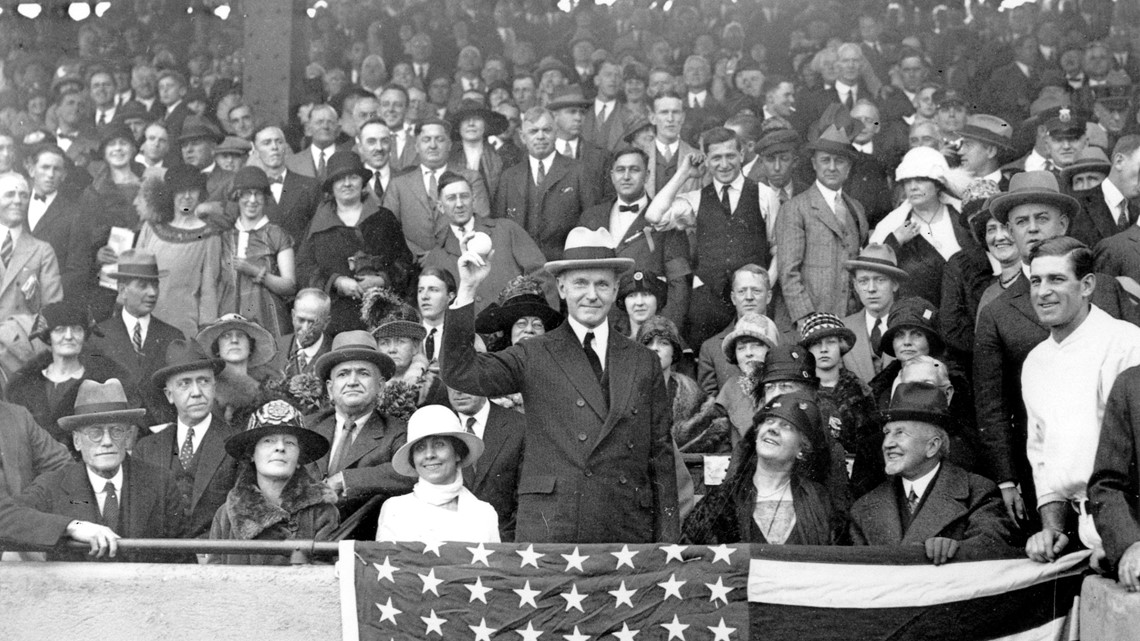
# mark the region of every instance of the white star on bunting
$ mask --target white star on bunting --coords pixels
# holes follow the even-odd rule
[[[722,560],[727,564],[731,565],[730,555],[738,550],[722,544],[722,545],[708,548],[715,554],[712,563],[715,563]]]
[[[425,635],[432,633],[438,633],[441,637],[443,636],[441,628],[442,624],[447,622],[446,620],[437,616],[433,609],[431,609],[429,617],[420,617],[426,626]]]
[[[538,569],[537,561],[541,558],[545,556],[544,554],[536,553],[533,548],[533,544],[530,544],[526,550],[517,550],[516,553],[520,555],[522,559],[520,567],[526,567],[528,564]]]
[[[485,618],[481,618],[480,625],[478,626],[468,626],[475,634],[475,641],[491,641],[491,635],[497,631],[497,629],[489,628],[486,624]]]
[[[630,598],[638,591],[635,589],[627,589],[623,579],[618,590],[610,591],[607,592],[616,599],[615,609],[619,607],[624,603],[631,608],[634,608]]]
[[[486,594],[492,591],[492,589],[484,587],[481,582],[481,577],[477,577],[476,582],[470,585],[464,584],[471,594],[469,602],[473,602],[477,599],[487,605]]]
[[[576,584],[572,584],[572,590],[567,593],[561,593],[560,596],[565,599],[567,603],[565,611],[569,611],[572,609],[576,609],[580,612],[584,613],[582,606],[582,601],[589,595],[578,593]]]
[[[708,628],[715,636],[713,641],[730,641],[730,635],[737,630],[736,628],[726,627],[723,617],[720,620],[719,625],[715,627],[709,625]]]
[[[577,625],[574,628],[573,634],[567,635],[563,635],[563,638],[567,641],[589,641],[590,637],[587,635],[580,633]]]
[[[390,564],[390,557],[386,556],[383,564],[372,564],[378,573],[377,581],[384,579],[394,583],[394,579],[393,574],[399,570]]]
[[[432,568],[427,575],[416,574],[423,582],[422,593],[432,592],[437,597],[441,596],[440,595],[437,588],[443,581],[436,578],[434,574],[434,568]]]
[[[575,547],[573,553],[569,555],[564,554],[560,555],[566,560],[567,564],[565,571],[569,571],[571,568],[575,568],[580,572],[585,572],[581,564],[590,557],[587,555],[579,555],[579,547]]]
[[[534,598],[542,593],[537,590],[532,590],[528,579],[525,583],[522,589],[512,589],[520,598],[519,608],[528,605],[537,609],[537,605]]]
[[[718,577],[716,584],[704,584],[710,591],[710,602],[714,602],[718,600],[722,600],[726,606],[728,603],[728,593],[734,589],[723,584],[723,577]]]
[[[689,546],[677,545],[669,545],[661,548],[666,554],[666,563],[675,558],[678,562],[685,562],[682,556],[682,552]]]
[[[669,631],[668,641],[676,638],[685,641],[684,632],[691,625],[687,624],[681,624],[676,613],[674,615],[672,623],[658,624]]]
[[[680,589],[685,583],[685,581],[678,581],[675,576],[675,574],[671,574],[669,581],[656,584],[664,590],[665,594],[663,601],[666,600],[671,596],[676,596],[679,600],[683,599],[680,593]]]
[[[633,562],[633,558],[638,552],[629,550],[628,545],[623,545],[622,551],[614,552],[609,553],[617,558],[617,564],[616,568],[620,568],[624,565],[628,565],[632,570],[634,567]]]
[[[533,622],[528,622],[526,630],[516,630],[515,632],[519,634],[523,637],[523,641],[538,641],[539,636],[543,634],[543,632],[533,628]]]
[[[432,542],[424,542],[425,547],[422,553],[426,555],[429,551],[433,553],[438,557],[440,556],[440,549],[444,544],[444,542]]]
[[[613,636],[619,640],[617,641],[635,641],[635,637],[641,630],[631,630],[626,622],[623,622],[621,631],[613,633]]]
[[[390,620],[395,626],[396,624],[395,616],[403,612],[393,607],[391,597],[389,597],[387,603],[385,604],[376,603],[376,607],[380,610],[381,614],[380,623],[386,620]]]
[[[486,549],[483,543],[479,543],[477,547],[474,548],[470,547],[466,548],[472,555],[472,559],[471,564],[482,563],[489,568],[489,556],[495,551]]]

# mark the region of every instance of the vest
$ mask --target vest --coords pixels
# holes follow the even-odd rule
[[[766,268],[770,261],[770,249],[765,220],[759,205],[759,191],[757,183],[745,178],[736,211],[732,213],[726,212],[715,182],[702,188],[697,220],[695,274],[716,292],[720,291],[732,272],[745,264],[753,263]]]
[[[535,176],[528,170],[527,179],[525,210],[522,219],[517,221],[536,242],[540,237],[538,223],[541,219],[538,210],[542,202],[543,186],[535,185]],[[549,179],[549,169],[543,183]]]
[[[682,154],[679,146],[678,150],[671,159],[669,163],[663,162],[661,152],[656,153],[656,163],[654,179],[655,185],[655,193],[660,192],[668,181],[672,178],[676,171],[677,167],[678,157]]]
[[[201,445],[192,458],[188,469],[184,469],[181,464],[178,453],[181,445],[177,440],[177,425],[171,425],[168,429],[175,430],[175,444],[168,463],[168,469],[174,477],[180,494],[183,500],[184,513],[188,519],[192,512],[191,502],[195,477],[201,453]]]

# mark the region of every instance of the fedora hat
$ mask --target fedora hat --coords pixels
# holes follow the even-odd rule
[[[619,276],[632,268],[636,262],[630,258],[617,256],[614,248],[616,244],[609,231],[604,227],[593,230],[583,227],[575,227],[569,233],[566,239],[562,259],[545,263],[545,269],[554,276],[568,270],[581,269],[611,269]]]
[[[159,271],[155,254],[139,249],[128,249],[119,254],[115,269],[107,273],[110,278],[120,280],[146,280],[158,282],[163,274]]]
[[[323,381],[327,379],[331,370],[335,365],[349,361],[365,361],[373,363],[379,368],[381,375],[386,379],[391,378],[395,371],[395,364],[388,356],[379,352],[374,338],[365,330],[353,330],[337,334],[333,339],[330,347],[330,351],[318,357],[315,366],[319,378]]]
[[[336,151],[326,162],[326,177],[322,184],[322,190],[327,193],[331,191],[333,184],[343,177],[356,174],[365,182],[372,178],[372,172],[367,169],[360,158],[355,152],[347,151]]]
[[[583,91],[579,85],[574,84],[555,87],[552,92],[551,98],[545,107],[552,112],[566,108],[577,108],[586,109],[590,107],[592,102],[584,97]]]
[[[168,345],[165,356],[165,365],[153,373],[151,377],[152,384],[160,390],[164,387],[169,377],[181,373],[203,369],[210,369],[217,375],[225,366],[224,360],[212,357],[194,340],[175,339]]]
[[[854,332],[844,324],[842,320],[836,315],[824,312],[813,312],[804,318],[802,327],[800,331],[801,337],[799,345],[809,350],[811,345],[827,337],[837,337],[842,341],[840,349],[842,354],[846,354],[854,346],[856,339]]]
[[[1013,151],[1012,128],[1009,123],[999,117],[987,114],[977,114],[968,117],[966,123],[958,133],[961,137],[975,140],[987,144],[995,146],[1004,151]]]
[[[891,357],[895,357],[893,341],[897,334],[904,328],[918,329],[926,336],[929,343],[930,355],[940,354],[944,348],[944,341],[941,335],[938,320],[938,310],[928,301],[919,297],[909,297],[901,300],[891,309],[888,319],[888,328],[882,335],[880,344],[882,351]]]
[[[122,423],[134,424],[145,416],[147,410],[133,407],[128,401],[122,383],[116,378],[111,378],[102,383],[92,380],[84,380],[79,385],[72,415],[59,418],[58,423],[63,430],[71,430],[95,424]]]
[[[227,453],[236,460],[248,460],[255,446],[261,438],[276,434],[288,434],[297,437],[300,451],[298,465],[305,465],[323,457],[330,449],[329,441],[323,436],[305,427],[301,414],[296,407],[284,400],[272,400],[258,407],[250,417],[244,430],[226,439],[224,446]]]
[[[1074,163],[1060,170],[1060,178],[1062,183],[1071,188],[1072,179],[1078,174],[1089,172],[1101,173],[1107,176],[1113,166],[1105,151],[1098,147],[1090,144],[1080,153]]]
[[[239,137],[230,135],[225,137],[223,141],[214,150],[214,155],[225,154],[247,155],[252,149],[252,144],[248,141]]]
[[[853,160],[858,159],[860,152],[851,144],[850,139],[842,129],[833,124],[828,127],[818,138],[806,144],[805,149],[813,152],[818,151],[842,155]]]
[[[775,382],[786,381],[799,382],[813,386],[819,386],[819,380],[816,374],[815,358],[807,349],[797,344],[773,347],[764,360],[764,365],[760,379],[760,385]]]
[[[546,331],[552,330],[564,321],[562,314],[549,306],[539,281],[531,276],[521,275],[512,280],[502,291],[497,302],[492,302],[476,316],[476,331],[480,333],[510,332],[511,328],[521,317],[536,317],[541,320]]]
[[[460,126],[466,120],[472,118],[481,118],[484,123],[484,137],[500,135],[508,129],[509,121],[505,116],[490,109],[480,102],[473,100],[463,100],[456,110],[447,114],[447,119],[451,132],[452,138],[458,140],[460,136]]]
[[[764,315],[754,312],[748,312],[737,321],[733,329],[722,341],[722,349],[729,363],[736,365],[736,343],[740,338],[751,337],[765,344],[771,349],[775,348],[778,344],[779,331],[774,322]]]
[[[896,421],[917,421],[931,424],[946,429],[950,429],[956,426],[956,421],[948,410],[948,402],[945,393],[938,387],[929,383],[900,383],[894,392],[888,409],[875,413],[875,419],[880,425]]]
[[[200,117],[188,118],[182,128],[177,141],[180,145],[194,141],[203,139],[218,143],[223,140],[223,136],[219,130],[206,120]]]
[[[882,274],[901,282],[908,279],[909,275],[906,271],[899,268],[895,252],[890,246],[876,243],[871,243],[861,251],[858,257],[852,260],[845,261],[845,268],[852,273],[858,270],[868,270]]]
[[[216,344],[220,337],[225,333],[231,330],[240,330],[248,336],[252,344],[248,363],[248,367],[256,367],[270,362],[276,354],[276,342],[272,334],[254,321],[249,320],[236,313],[230,313],[222,316],[212,323],[200,329],[195,339],[201,347],[209,353],[214,353]]]
[[[238,170],[234,176],[230,193],[231,199],[236,200],[242,191],[251,190],[261,191],[267,195],[271,194],[271,184],[264,170],[259,167],[248,165]]]
[[[1050,171],[1027,171],[1016,174],[1010,179],[1007,192],[994,197],[990,203],[990,210],[994,217],[1003,224],[1007,223],[1010,210],[1019,205],[1030,203],[1051,205],[1056,207],[1071,220],[1080,212],[1081,206],[1076,199],[1060,191],[1056,177]]]
[[[415,445],[425,438],[433,436],[448,436],[462,441],[468,448],[468,455],[458,463],[457,468],[466,467],[476,462],[484,451],[483,441],[476,435],[465,430],[461,424],[457,415],[445,406],[439,405],[427,405],[415,411],[407,422],[407,442],[398,449],[392,458],[392,466],[396,472],[404,476],[417,477],[418,475],[411,460],[411,453]]]

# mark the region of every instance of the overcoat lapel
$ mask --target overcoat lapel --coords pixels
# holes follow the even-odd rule
[[[562,370],[575,389],[601,419],[606,419],[605,402],[600,386],[595,383],[595,375],[586,358],[585,352],[568,323],[563,323],[556,331],[561,332],[557,339],[547,342],[547,348],[550,352],[553,360]],[[615,383],[611,376],[611,386]]]

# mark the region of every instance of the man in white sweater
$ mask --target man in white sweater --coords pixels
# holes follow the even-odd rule
[[[1032,303],[1040,321],[1050,328],[1050,336],[1030,351],[1022,370],[1022,390],[1028,418],[1027,456],[1033,471],[1042,530],[1031,537],[1025,546],[1028,557],[1042,563],[1055,559],[1068,545],[1073,534],[1078,534],[1082,544],[1093,551],[1094,564],[1104,552],[1087,506],[1087,482],[1092,472],[1106,400],[1119,372],[1140,363],[1140,327],[1113,318],[1090,302],[1096,283],[1093,254],[1086,245],[1067,236],[1043,241],[1030,252],[1030,282]]]

